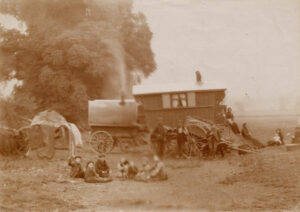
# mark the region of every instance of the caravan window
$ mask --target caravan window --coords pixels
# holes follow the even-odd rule
[[[187,97],[186,93],[174,93],[176,94],[171,94],[171,104],[173,108],[186,107],[187,107]]]

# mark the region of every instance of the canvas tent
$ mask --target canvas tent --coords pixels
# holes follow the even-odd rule
[[[82,141],[80,132],[75,124],[68,123],[64,117],[57,112],[53,110],[46,110],[37,114],[32,120],[30,130],[30,147],[33,149],[39,149],[38,153],[40,157],[50,158],[54,156],[55,149],[70,149],[70,155],[75,155],[75,145],[82,145]],[[57,139],[57,132],[62,131],[63,136]]]
[[[38,125],[46,125],[56,127],[56,128],[61,126],[64,125],[68,124],[68,123],[64,117],[57,112],[53,110],[46,110],[39,113],[32,119],[31,126]]]

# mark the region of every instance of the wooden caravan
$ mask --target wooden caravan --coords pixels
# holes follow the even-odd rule
[[[165,124],[171,127],[175,127],[180,119],[184,120],[185,118],[189,116],[200,120],[203,119],[211,121],[215,123],[222,123],[224,120],[222,113],[226,106],[221,104],[225,96],[226,88],[218,88],[199,83],[181,84],[150,85],[138,85],[133,87],[133,94],[137,102],[143,105],[143,110],[144,110],[148,127],[153,128],[157,121],[157,117],[162,117]]]

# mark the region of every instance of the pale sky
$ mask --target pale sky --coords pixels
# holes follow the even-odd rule
[[[204,81],[214,81],[227,88],[227,94],[226,103],[234,105],[236,101],[243,102],[248,110],[264,109],[273,110],[278,109],[278,99],[282,99],[282,103],[286,101],[290,108],[295,108],[295,99],[300,96],[300,0],[294,0],[135,0],[135,10],[143,12],[146,16],[153,35],[152,46],[157,64],[157,69],[149,78],[144,81],[144,84],[194,81],[196,69],[200,71]],[[7,27],[18,26],[24,29],[24,25],[18,23],[14,20],[0,14],[0,23]]]
[[[153,33],[152,47],[158,67],[156,72],[148,79],[144,81],[145,84],[156,83],[191,81],[195,79],[195,70],[200,70],[205,81],[216,81],[228,88],[227,97],[227,102],[241,101],[256,109],[274,109],[278,107],[278,101],[279,95],[286,102],[294,105],[296,96],[300,96],[300,1],[296,0],[164,0],[136,0],[135,7],[146,15],[149,25]],[[285,96],[289,96],[286,101]]]

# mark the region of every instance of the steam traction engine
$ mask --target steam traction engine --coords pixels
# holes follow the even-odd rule
[[[139,104],[132,99],[128,99],[123,101],[117,100],[94,100],[88,102],[88,123],[92,130],[91,138],[90,143],[92,150],[102,153],[107,153],[111,151],[117,144],[122,151],[127,151],[131,148],[139,144],[142,133],[145,128],[141,123],[143,122],[143,117],[138,115],[141,108]]]

